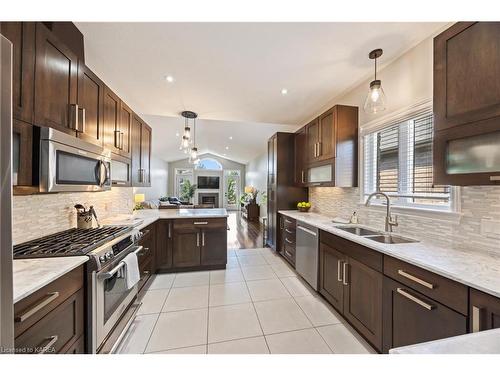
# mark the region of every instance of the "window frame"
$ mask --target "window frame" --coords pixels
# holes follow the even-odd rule
[[[365,136],[372,133],[377,132],[395,125],[411,118],[415,118],[426,113],[432,113],[432,99],[427,99],[420,102],[384,116],[360,126],[358,138],[359,144],[358,152],[359,160],[359,179],[360,183],[359,196],[359,204],[364,206],[366,201],[365,188]],[[417,203],[390,202],[394,212],[399,212],[405,214],[430,217],[443,218],[449,218],[457,221],[461,216],[460,197],[460,187],[450,186],[450,203],[449,207],[442,207]],[[385,205],[382,200],[372,200],[370,207],[374,210],[385,210]]]

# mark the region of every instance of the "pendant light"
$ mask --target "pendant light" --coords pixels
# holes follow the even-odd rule
[[[364,104],[364,108],[365,112],[370,113],[377,113],[382,111],[386,109],[386,97],[381,85],[381,80],[377,80],[377,60],[383,53],[383,49],[375,49],[369,53],[369,58],[374,60],[374,64],[375,70],[374,80],[370,82],[370,87]]]
[[[184,131],[179,149],[184,151],[186,154],[189,150],[190,146],[192,142],[191,137],[191,129],[190,129],[188,120],[196,118],[196,113],[189,111],[185,111],[180,114],[185,118],[184,125]]]

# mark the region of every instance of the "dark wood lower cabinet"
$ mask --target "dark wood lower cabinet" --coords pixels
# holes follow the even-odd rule
[[[153,223],[147,227],[142,230],[143,234],[144,234],[139,243],[144,248],[137,255],[138,259],[140,275],[139,288],[139,292],[154,273],[156,269],[156,247],[157,239],[156,232],[157,224]]]
[[[173,261],[172,261],[174,268],[190,267],[195,267],[201,265],[200,252],[200,232],[196,229],[176,229],[174,223],[173,248],[172,255]]]
[[[441,304],[410,288],[387,277],[384,277],[383,284],[384,317],[383,328],[383,351],[386,352],[393,347],[397,347],[450,337],[467,333],[467,317]]]
[[[201,264],[210,266],[213,265],[227,264],[227,229],[223,227],[219,229],[209,229],[201,231],[202,240],[201,255]]]
[[[380,351],[382,347],[382,301],[383,275],[379,272],[352,258],[347,258],[346,263],[342,265],[343,272],[346,273],[343,277],[344,290],[343,295],[344,299],[343,312],[345,318],[369,341]]]
[[[342,312],[343,308],[343,292],[344,290],[342,280],[342,266],[346,256],[329,246],[323,243],[320,243],[320,265],[319,276],[320,280],[319,284],[320,292],[326,300],[335,307],[338,311]]]
[[[159,220],[157,223],[157,229],[156,236],[157,240],[156,253],[156,270],[160,271],[164,271],[172,268],[172,255],[173,233],[173,224],[172,220]]]
[[[475,332],[492,329],[500,328],[500,299],[474,289],[470,289],[470,331]]]

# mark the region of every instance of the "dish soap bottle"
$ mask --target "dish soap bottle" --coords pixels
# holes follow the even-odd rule
[[[358,224],[358,216],[356,212],[353,212],[352,216],[351,214],[350,223],[353,224]]]

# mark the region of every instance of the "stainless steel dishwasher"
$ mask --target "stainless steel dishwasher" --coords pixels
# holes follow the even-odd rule
[[[317,228],[299,221],[297,221],[296,230],[296,271],[316,290],[318,290],[318,278],[319,256],[319,234]]]

